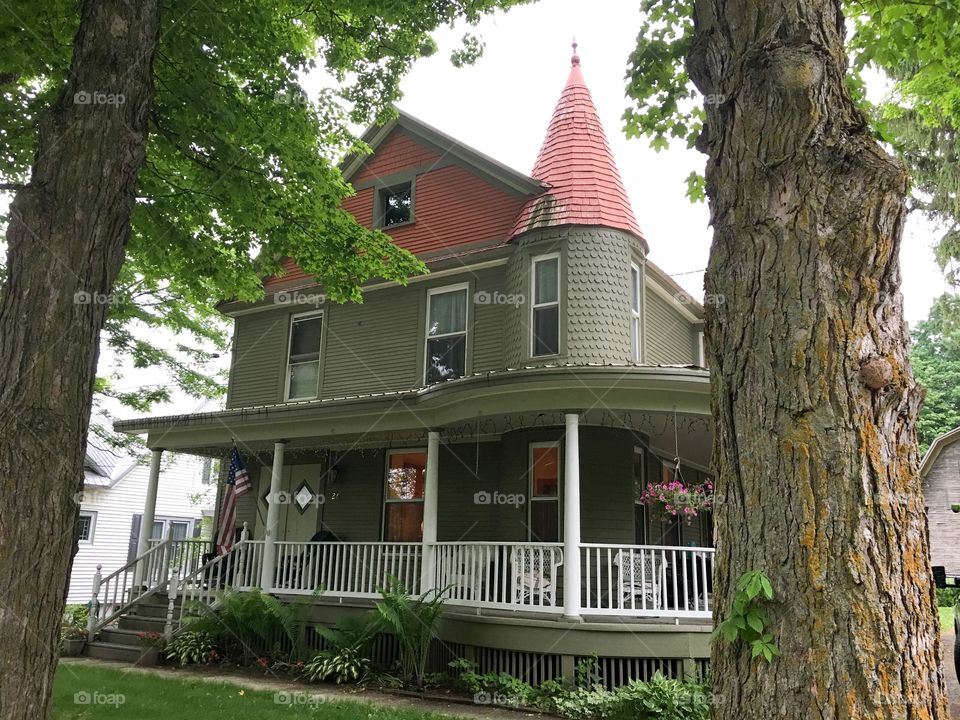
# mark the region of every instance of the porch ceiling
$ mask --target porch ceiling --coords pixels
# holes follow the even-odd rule
[[[114,429],[133,434],[146,432],[148,447],[200,454],[220,455],[235,441],[254,451],[271,449],[273,442],[285,438],[290,449],[360,445],[407,444],[422,442],[428,429],[446,430],[446,435],[490,440],[511,429],[562,424],[564,412],[581,412],[585,424],[627,427],[649,436],[652,445],[672,455],[674,446],[672,413],[680,415],[681,454],[706,466],[709,447],[709,374],[695,368],[627,366],[558,367],[521,369],[475,376],[411,391],[280,404],[196,414],[118,421]]]

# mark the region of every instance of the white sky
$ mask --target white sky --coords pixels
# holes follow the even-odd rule
[[[651,248],[649,257],[696,297],[702,297],[702,271],[706,266],[711,237],[706,203],[692,205],[685,196],[685,177],[693,170],[703,171],[705,156],[680,144],[658,154],[648,148],[647,139],[625,140],[620,116],[628,104],[624,93],[627,58],[635,44],[641,17],[636,5],[618,0],[554,0],[516,8],[483,21],[477,30],[486,42],[485,54],[473,67],[457,69],[449,63],[449,51],[458,46],[465,27],[439,32],[440,53],[419,62],[402,84],[406,96],[398,105],[407,112],[523,173],[530,172],[570,68],[571,40],[576,36],[582,69],[606,131],[638,221]],[[906,319],[912,323],[925,318],[933,299],[948,289],[930,250],[935,237],[918,217],[910,217],[901,255]]]

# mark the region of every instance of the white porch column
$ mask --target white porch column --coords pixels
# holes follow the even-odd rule
[[[274,450],[270,489],[264,539],[264,552],[260,583],[261,590],[266,593],[272,591],[276,564],[276,551],[277,531],[279,523],[280,506],[277,500],[281,490],[284,454],[286,439],[274,443]]]
[[[580,620],[581,567],[580,548],[580,474],[578,424],[579,416],[574,413],[566,413],[565,418],[564,479],[564,525],[563,529],[564,545],[563,573],[564,585],[563,591],[564,617],[570,620]]]
[[[148,550],[148,545],[154,524],[159,478],[163,448],[151,449],[151,461],[143,513],[141,519],[137,548],[138,557]],[[140,586],[142,578],[142,570],[139,563],[134,569],[134,587]]]
[[[423,516],[421,575],[420,592],[422,593],[435,588],[435,545],[437,538],[438,493],[438,478],[440,439],[440,433],[436,431],[429,431],[425,474]]]

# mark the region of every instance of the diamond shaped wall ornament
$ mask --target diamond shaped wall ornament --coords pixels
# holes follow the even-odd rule
[[[293,498],[294,504],[302,515],[314,500],[314,494],[312,490],[306,482],[303,482],[294,493]]]

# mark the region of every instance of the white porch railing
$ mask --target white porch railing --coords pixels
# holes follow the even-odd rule
[[[149,549],[163,542],[169,542],[167,554],[170,573],[177,571],[180,577],[184,577],[196,571],[203,563],[203,556],[214,551],[214,541],[198,538],[172,539],[168,541],[155,538],[148,540],[148,549]]]
[[[563,562],[563,552],[561,543],[554,543],[440,542],[435,544],[436,588],[443,590],[447,603],[480,608],[493,608],[515,610],[533,610],[543,612],[562,612],[561,569]]]
[[[385,586],[391,576],[397,578],[409,594],[420,594],[420,580],[422,547],[420,543],[334,542],[281,542],[276,543],[277,560],[273,588],[275,593],[312,594],[321,587],[324,594],[345,597],[379,597],[379,589]]]
[[[580,544],[582,614],[711,619],[712,613],[713,548],[623,545],[588,543]],[[143,598],[166,587],[169,608],[167,634],[180,625],[185,615],[200,605],[215,609],[219,593],[229,587],[243,590],[260,587],[267,543],[243,538],[229,554],[202,563],[206,542],[191,540],[154,542],[145,554],[105,578],[95,577],[95,612],[91,614],[90,634],[94,633]],[[426,572],[431,587],[442,591],[447,603],[469,607],[556,613],[563,612],[564,549],[560,543],[440,542],[427,545],[432,556],[432,571]],[[275,571],[270,593],[311,595],[320,588],[326,597],[377,598],[390,577],[396,577],[410,595],[422,593],[423,543],[338,542],[275,542]]]
[[[603,614],[637,616],[712,618],[712,584],[714,548],[597,544],[581,544],[581,574],[585,591],[582,600],[582,609],[585,614]]]

